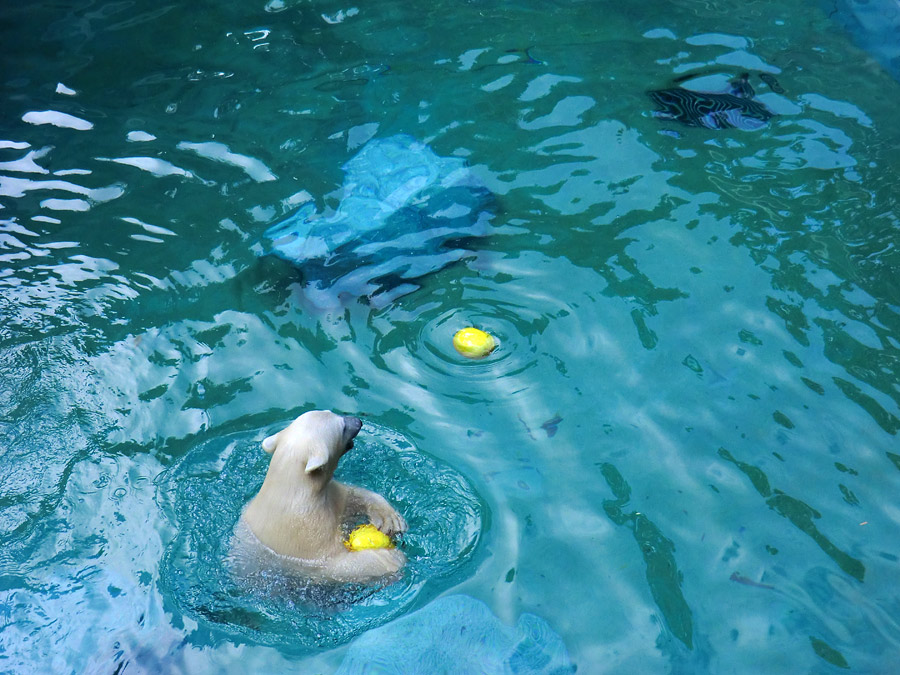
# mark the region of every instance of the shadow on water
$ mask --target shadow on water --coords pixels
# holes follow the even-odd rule
[[[732,463],[748,477],[756,490],[766,501],[767,506],[780,515],[786,518],[799,530],[810,537],[842,570],[860,582],[864,581],[865,567],[861,562],[838,548],[823,534],[819,531],[813,521],[822,515],[805,503],[777,489],[771,489],[766,475],[759,468],[736,459],[725,448],[719,448],[718,455]]]
[[[646,565],[646,577],[651,594],[661,613],[670,632],[690,650],[694,643],[692,615],[690,608],[681,590],[683,575],[679,571],[675,558],[675,546],[645,514],[638,512],[627,512],[623,509],[628,506],[631,496],[631,488],[618,471],[611,463],[600,464],[600,471],[617,499],[603,501],[603,509],[614,524],[627,527],[631,530]]]

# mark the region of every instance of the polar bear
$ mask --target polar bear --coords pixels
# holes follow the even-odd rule
[[[354,516],[365,515],[376,528],[389,535],[407,530],[406,521],[382,496],[362,488],[346,485],[332,479],[340,457],[353,447],[353,441],[361,429],[362,421],[355,417],[344,417],[329,411],[316,410],[304,413],[286,428],[262,441],[262,448],[272,456],[264,482],[258,493],[245,508],[235,528],[231,558],[232,569],[239,575],[265,574],[267,569],[314,582],[364,583],[396,575],[406,563],[406,556],[396,548],[373,549],[350,551],[343,545],[342,525]]]

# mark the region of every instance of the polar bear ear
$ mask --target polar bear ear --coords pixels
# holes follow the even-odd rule
[[[262,441],[262,447],[265,452],[269,454],[273,453],[277,446],[278,434],[274,434],[266,438]]]
[[[305,473],[309,474],[324,467],[328,463],[329,455],[327,448],[324,444],[318,444],[313,447],[305,469]]]

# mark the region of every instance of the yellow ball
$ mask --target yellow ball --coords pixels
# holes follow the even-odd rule
[[[453,338],[453,344],[455,349],[462,355],[468,358],[477,359],[483,358],[490,354],[497,346],[494,338],[489,334],[483,331],[473,327],[468,327],[458,331]]]
[[[392,548],[393,544],[390,538],[379,530],[373,524],[366,524],[358,527],[351,532],[344,544],[351,551],[356,551],[368,549],[388,548]]]

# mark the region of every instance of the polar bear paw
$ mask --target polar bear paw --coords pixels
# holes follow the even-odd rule
[[[408,527],[404,518],[391,506],[386,501],[383,503],[377,503],[371,504],[368,513],[370,521],[375,527],[389,536],[407,531]]]
[[[406,563],[406,557],[404,553],[395,548],[386,548],[384,549],[373,549],[366,552],[371,554],[373,564],[382,572],[377,576],[387,576],[397,573]]]

